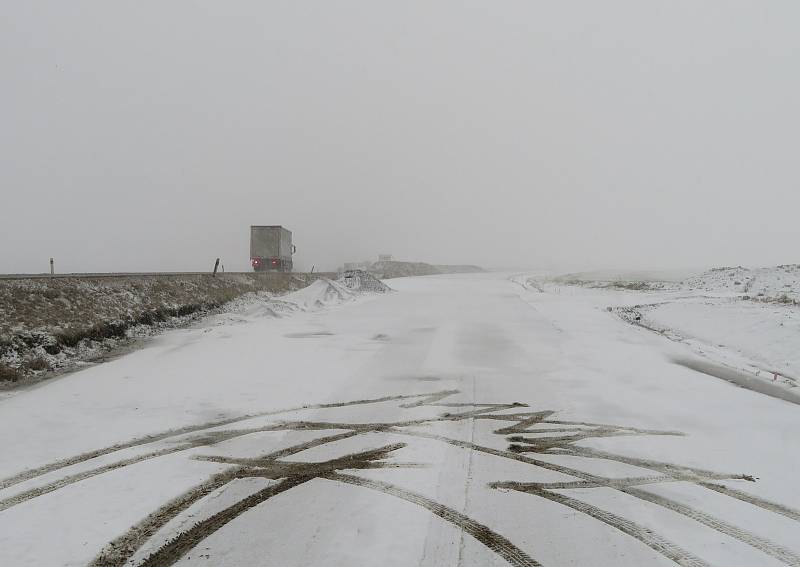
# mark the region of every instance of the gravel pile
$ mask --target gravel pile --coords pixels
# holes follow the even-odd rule
[[[392,291],[387,285],[371,274],[363,270],[348,270],[341,273],[337,281],[351,290],[356,291],[372,293],[384,293]]]

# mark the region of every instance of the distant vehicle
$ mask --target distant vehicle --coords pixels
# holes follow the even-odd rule
[[[251,226],[250,256],[253,269],[257,272],[268,271],[291,272],[293,267],[292,256],[297,249],[292,243],[292,232],[280,226]]]

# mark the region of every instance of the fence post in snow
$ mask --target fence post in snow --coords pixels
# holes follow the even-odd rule
[[[218,267],[219,269],[220,260],[218,257],[215,262],[215,263],[212,276],[215,277],[217,273]]]

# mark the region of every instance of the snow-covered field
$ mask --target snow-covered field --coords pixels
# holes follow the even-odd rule
[[[651,274],[614,274],[608,278],[603,272],[574,274],[553,279],[546,275],[521,275],[514,278],[519,284],[551,293],[566,293],[594,299],[598,306],[605,305],[626,321],[659,334],[688,348],[676,354],[677,359],[685,359],[686,353],[693,356],[689,366],[722,369],[713,373],[746,387],[750,387],[800,403],[800,357],[798,334],[800,322],[800,265],[782,265],[776,267],[752,269],[740,267],[717,268],[681,279],[659,279]]]
[[[413,565],[691,565],[747,566],[800,565],[800,493],[798,489],[800,407],[790,402],[744,389],[673,362],[694,347],[628,323],[612,309],[689,298],[658,317],[693,321],[692,336],[722,345],[718,338],[704,336],[703,317],[683,305],[703,305],[698,292],[677,288],[648,293],[554,285],[494,274],[402,278],[388,282],[397,293],[359,294],[340,284],[321,282],[285,297],[245,302],[194,327],[168,332],[134,353],[18,393],[0,403],[0,565],[188,566]],[[758,313],[750,319],[731,316],[726,353],[740,340],[748,355],[774,356],[748,338],[748,329],[761,328]],[[712,301],[732,301],[721,293]],[[772,304],[746,304],[769,310]]]

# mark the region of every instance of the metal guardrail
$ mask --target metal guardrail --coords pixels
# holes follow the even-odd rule
[[[125,273],[121,272],[119,273],[75,273],[49,274],[45,273],[37,274],[0,274],[0,280],[39,279],[64,279],[132,277],[157,277],[172,276],[176,277],[185,276],[207,276],[212,277],[212,272],[131,272]],[[216,277],[223,277],[233,275],[268,275],[274,277],[290,277],[294,275],[312,275],[305,272],[218,272]],[[331,275],[315,272],[313,275]]]

